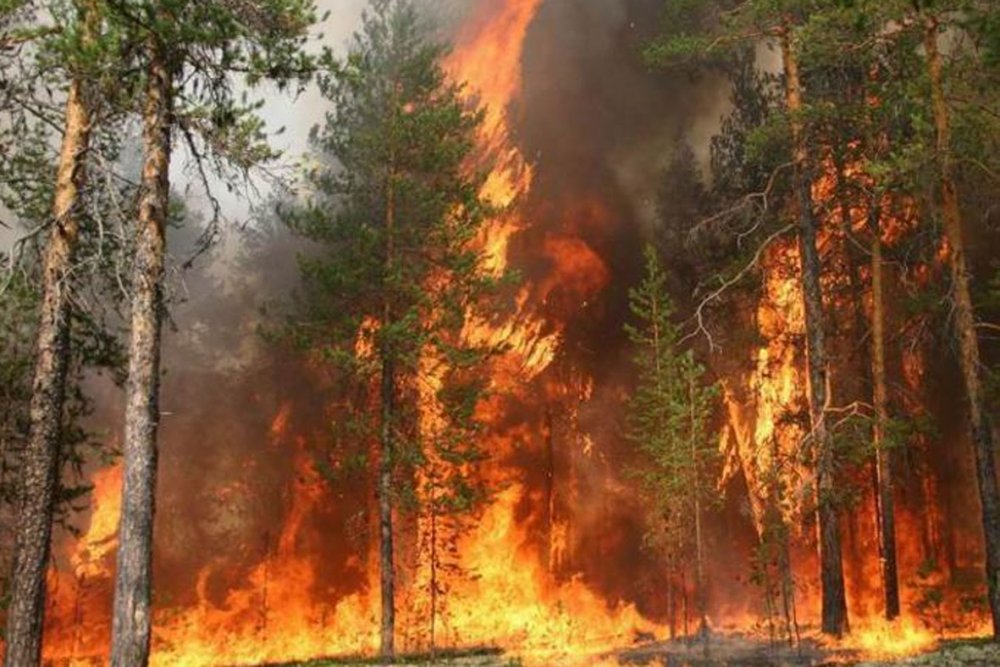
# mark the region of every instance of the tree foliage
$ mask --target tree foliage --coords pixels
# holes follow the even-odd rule
[[[682,348],[678,327],[672,320],[674,312],[666,286],[667,277],[652,247],[645,252],[646,270],[643,282],[630,292],[630,308],[636,324],[626,325],[626,331],[635,350],[633,360],[638,375],[636,388],[629,400],[625,434],[642,455],[634,474],[660,533],[653,536],[668,553],[680,558],[695,546],[694,524],[698,508],[718,502],[714,481],[717,477],[718,449],[715,435],[710,427],[718,393],[716,386],[707,380],[705,368],[696,360],[693,350]]]
[[[478,239],[491,208],[480,196],[485,174],[471,169],[477,131],[484,114],[469,102],[461,85],[449,81],[440,63],[447,47],[434,41],[411,1],[373,0],[346,58],[328,61],[318,83],[331,108],[324,124],[311,135],[317,164],[310,172],[308,200],[285,216],[294,230],[315,243],[317,250],[300,258],[304,287],[289,334],[316,357],[328,363],[346,398],[336,416],[335,438],[344,445],[329,468],[334,472],[358,468],[347,463],[368,460],[369,447],[377,441],[382,474],[393,478],[392,488],[380,487],[380,502],[415,511],[433,526],[433,536],[424,539],[433,572],[443,571],[454,558],[454,540],[489,492],[476,471],[484,457],[482,424],[477,409],[488,386],[485,363],[499,348],[472,335],[477,321],[489,315],[489,300],[500,279],[486,271]],[[433,598],[445,591],[432,579]]]

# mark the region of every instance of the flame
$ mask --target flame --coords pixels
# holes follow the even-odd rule
[[[98,575],[104,571],[102,564],[113,553],[117,546],[117,533],[121,504],[120,490],[122,483],[122,468],[120,463],[98,472],[94,477],[92,494],[95,499],[93,511],[88,529],[72,552],[71,563],[76,574],[82,577]]]
[[[495,206],[505,212],[486,225],[481,242],[486,254],[486,267],[498,275],[507,269],[507,252],[510,240],[522,226],[522,221],[509,208],[530,190],[533,179],[533,171],[511,140],[508,115],[511,103],[520,96],[522,47],[529,26],[537,12],[542,0],[508,0],[503,2],[480,1],[471,20],[461,32],[451,55],[445,64],[446,69],[456,81],[467,82],[485,110],[480,139],[481,153],[494,164],[483,187],[483,196]]]
[[[729,420],[719,446],[728,453],[726,479],[741,472],[748,486],[751,515],[760,534],[769,509],[775,509],[791,535],[795,603],[798,618],[815,618],[819,612],[818,563],[811,531],[802,531],[803,508],[810,506],[811,473],[798,454],[805,431],[803,421],[807,405],[804,343],[805,321],[800,283],[799,252],[794,239],[778,239],[764,254],[760,262],[761,288],[753,322],[761,342],[746,357],[747,372],[738,381],[726,380],[723,398]],[[873,491],[869,469],[861,466],[853,483],[862,491],[859,501],[841,516],[845,572],[852,633],[832,646],[876,659],[913,655],[933,649],[939,638],[972,634],[988,634],[988,623],[982,611],[961,611],[961,595],[947,592],[954,582],[946,564],[937,563],[935,571],[920,573],[939,553],[943,520],[935,476],[926,472],[919,477],[922,505],[896,502],[897,554],[902,616],[891,623],[884,620]],[[867,238],[870,213],[867,202],[841,201],[835,168],[829,160],[811,189],[819,216],[818,245],[830,270],[824,272],[824,295],[842,295],[829,297],[826,316],[832,321],[859,307],[871,309],[870,301],[857,305],[846,301],[850,267],[848,230],[861,239]],[[882,245],[890,249],[916,229],[920,218],[913,202],[888,193],[880,203],[880,232]],[[920,346],[910,345],[902,352],[901,373],[909,386],[905,409],[916,415],[927,410],[912,399],[920,393],[926,371]],[[746,628],[760,625],[760,612],[735,606],[725,624]],[[859,165],[849,165],[841,177],[868,186],[871,180]],[[933,266],[912,269],[918,284],[934,272]],[[828,337],[828,356],[836,355],[837,337]],[[858,270],[860,280],[867,280],[871,271],[863,262]],[[783,494],[776,499],[773,486],[777,480]],[[834,383],[845,379],[834,370]],[[921,542],[920,535],[929,535],[929,542]],[[910,456],[929,456],[924,450]]]
[[[892,659],[918,655],[937,648],[939,638],[926,627],[920,626],[913,618],[901,618],[891,622],[877,618],[867,619],[861,627],[854,629],[850,637],[840,643],[841,648],[861,652],[867,659]]]

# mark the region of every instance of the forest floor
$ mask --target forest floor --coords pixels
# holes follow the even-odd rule
[[[944,640],[934,650],[915,656],[891,659],[867,660],[850,650],[825,648],[807,639],[798,648],[776,647],[766,642],[738,635],[712,636],[708,656],[704,656],[703,645],[679,641],[654,642],[609,654],[588,657],[538,659],[522,660],[495,650],[486,649],[445,654],[432,658],[426,655],[400,658],[394,667],[425,667],[432,665],[447,667],[581,667],[593,666],[608,667],[612,665],[662,667],[1000,667],[1000,645],[982,639]],[[308,662],[260,666],[265,667],[363,667],[382,664],[378,659],[333,658]]]
[[[642,665],[672,667],[819,667],[834,666],[857,667],[1000,667],[1000,645],[982,639],[944,640],[934,649],[918,655],[909,657],[869,659],[854,650],[824,647],[815,641],[805,639],[798,647],[776,646],[758,639],[737,635],[711,637],[708,656],[701,643],[675,642],[663,642],[644,645],[618,653],[616,657],[621,665]]]

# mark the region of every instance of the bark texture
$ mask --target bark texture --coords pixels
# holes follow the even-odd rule
[[[925,36],[925,51],[931,89],[940,177],[942,220],[949,247],[949,260],[952,280],[953,330],[958,346],[960,365],[967,396],[970,427],[974,451],[986,554],[986,576],[993,626],[994,638],[1000,639],[1000,496],[997,485],[993,436],[984,396],[979,345],[975,327],[975,316],[970,290],[971,274],[967,263],[960,205],[954,174],[954,161],[951,150],[951,120],[944,93],[942,60],[938,44],[939,24],[934,16],[926,17]]]
[[[693,379],[689,380],[688,393],[690,408],[690,451],[693,470],[693,504],[695,543],[696,561],[696,590],[699,619],[699,636],[703,643],[703,653],[707,657],[709,649],[709,629],[707,617],[707,589],[705,584],[704,551],[704,545],[702,521],[702,504],[701,499],[702,487],[696,438],[697,424],[695,384]]]
[[[802,91],[796,52],[789,29],[783,29],[780,36],[785,78],[786,105],[791,118],[793,148],[794,182],[798,206],[801,276],[805,313],[810,414],[816,464],[818,542],[821,571],[822,603],[822,632],[839,637],[848,631],[846,600],[837,508],[833,500],[835,489],[834,471],[835,463],[832,441],[825,422],[825,410],[828,398],[828,375],[825,356],[824,316],[820,278],[821,264],[817,244],[817,223],[813,208],[808,158],[803,128],[799,115],[802,110]]]
[[[380,396],[381,408],[381,427],[378,493],[380,536],[379,552],[380,557],[381,616],[380,639],[380,657],[390,660],[394,658],[395,611],[394,598],[395,585],[394,568],[392,480],[394,464],[394,432],[396,388],[395,384],[395,354],[393,342],[387,338],[382,341],[381,355],[382,359]],[[395,209],[393,177],[391,172],[387,178],[385,223],[386,231],[385,276],[390,277],[394,269],[395,241]],[[383,308],[383,334],[392,321],[393,313],[387,290]]]
[[[876,460],[875,469],[878,541],[885,617],[890,621],[900,615],[900,610],[895,531],[894,490],[891,451],[887,448],[886,431],[889,418],[886,373],[884,273],[883,255],[877,203],[873,202],[870,223],[872,235],[871,257],[872,291],[872,371],[875,418],[873,433]]]
[[[156,479],[160,340],[165,252],[165,227],[169,198],[169,171],[171,140],[173,79],[164,44],[151,37],[143,117],[143,156],[142,188],[136,232],[136,244],[132,282],[131,327],[129,345],[129,372],[126,390],[125,431],[123,453],[124,476],[113,614],[111,664],[115,667],[145,667],[149,660],[151,621],[150,598],[155,485]]]
[[[90,144],[91,120],[82,80],[76,77],[70,84],[66,105],[64,134],[58,163],[53,204],[53,222],[44,253],[42,294],[30,415],[30,430],[21,471],[21,485],[15,541],[15,552],[11,582],[11,598],[7,616],[5,666],[10,667],[31,667],[40,663],[44,611],[45,585],[60,460],[60,440],[69,356],[71,274],[80,231],[77,211],[85,177],[85,156]]]
[[[395,620],[394,591],[395,587],[392,506],[393,449],[392,426],[394,418],[395,388],[394,365],[391,359],[384,359],[382,369],[381,391],[382,413],[382,426],[378,492],[380,535],[381,630],[380,639],[380,656],[389,660],[395,656],[394,640]]]

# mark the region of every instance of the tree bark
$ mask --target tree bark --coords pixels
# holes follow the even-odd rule
[[[799,212],[799,242],[805,316],[811,435],[816,448],[816,466],[818,542],[821,568],[822,598],[822,632],[839,637],[848,631],[847,613],[837,508],[833,500],[835,481],[833,477],[835,462],[831,438],[826,426],[824,411],[826,406],[828,373],[826,368],[823,303],[820,279],[821,265],[817,245],[817,223],[813,209],[806,140],[799,115],[802,109],[802,92],[797,59],[789,30],[785,27],[780,33],[785,79],[786,106],[790,117],[793,146],[794,182]]]
[[[431,511],[430,556],[430,655],[433,662],[436,658],[436,626],[438,606],[438,577],[437,516],[436,479],[430,497]]]
[[[696,561],[696,595],[699,617],[699,635],[703,642],[703,652],[707,656],[709,648],[709,630],[707,616],[707,592],[705,588],[704,565],[704,551],[701,508],[701,496],[702,492],[698,448],[696,439],[697,425],[695,383],[693,378],[689,378],[688,387],[688,396],[690,411],[690,451],[693,476],[693,503]]]
[[[154,37],[149,40],[149,58],[143,116],[143,167],[132,282],[131,324],[123,454],[124,478],[122,497],[112,631],[111,664],[115,667],[143,667],[148,664],[151,628],[151,572],[157,453],[160,336],[163,311],[162,297],[165,259],[165,229],[169,200],[169,169],[171,148],[173,73],[168,61],[167,47]]]
[[[393,342],[383,337],[381,353],[382,359],[380,398],[381,406],[381,428],[378,496],[380,523],[380,570],[381,604],[380,657],[390,660],[395,657],[394,638],[395,631],[393,519],[392,482],[394,462],[394,430],[396,389],[395,374],[395,354]],[[394,269],[395,241],[395,209],[393,176],[390,172],[387,179],[386,244],[385,277],[389,279]],[[386,293],[384,297],[382,329],[383,335],[391,325],[393,316],[388,287],[384,287]]]
[[[873,200],[869,217],[872,235],[871,258],[872,284],[872,357],[873,399],[875,410],[875,421],[873,431],[875,453],[877,528],[885,617],[891,621],[900,614],[900,605],[897,566],[892,462],[891,453],[887,448],[885,431],[888,423],[888,405],[886,375],[885,344],[884,271],[878,203]]]
[[[78,206],[85,179],[85,157],[90,145],[91,119],[82,77],[76,75],[70,83],[65,110],[64,132],[57,170],[53,203],[53,221],[43,259],[42,292],[30,413],[29,435],[21,468],[21,483],[15,541],[15,551],[11,581],[11,598],[7,616],[5,666],[10,667],[31,667],[40,663],[44,614],[45,584],[60,463],[60,441],[66,382],[70,352],[70,281],[80,230]],[[92,40],[95,28],[94,8],[83,8],[84,41]]]
[[[395,656],[394,641],[395,616],[394,597],[394,560],[392,506],[392,488],[393,448],[392,425],[394,419],[395,387],[393,359],[387,357],[383,360],[381,385],[382,423],[380,449],[379,487],[380,543],[381,623],[381,634],[380,653],[381,657],[390,659]]]
[[[931,89],[940,177],[942,220],[949,247],[954,313],[953,332],[958,344],[960,365],[968,400],[968,414],[974,450],[986,553],[986,578],[995,639],[1000,639],[1000,496],[996,479],[994,443],[982,385],[980,350],[975,328],[975,316],[970,290],[971,275],[966,258],[959,198],[954,178],[954,162],[951,150],[950,116],[944,94],[942,76],[942,61],[938,43],[938,22],[936,16],[927,16],[925,27],[925,51]]]
[[[675,581],[676,573],[675,559],[672,549],[668,557],[668,566],[667,588],[666,592],[667,596],[667,605],[669,620],[669,638],[672,642],[676,637],[677,631],[676,606],[676,585]]]

